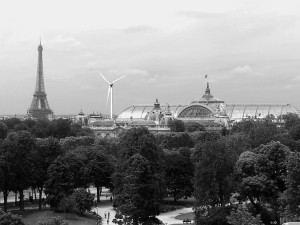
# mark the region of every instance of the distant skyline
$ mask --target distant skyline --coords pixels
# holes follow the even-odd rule
[[[0,114],[26,114],[32,100],[35,87],[38,56],[37,48],[41,37],[43,48],[43,56],[45,87],[50,108],[57,114],[76,114],[82,109],[84,113],[100,112],[109,115],[110,105],[106,103],[107,85],[100,75],[101,72],[108,80],[113,80],[123,75],[127,76],[114,85],[114,114],[118,114],[124,109],[135,104],[152,104],[158,97],[160,104],[188,104],[194,99],[202,97],[206,87],[206,82],[210,83],[211,92],[214,96],[223,100],[228,104],[239,103],[257,103],[290,104],[300,109],[299,95],[300,91],[300,1],[294,0],[283,1],[275,0],[216,0],[208,1],[190,0],[186,1],[168,0],[159,1],[121,0],[104,1],[100,0],[66,0],[62,1],[54,0],[13,0],[2,3],[0,10],[0,52]]]

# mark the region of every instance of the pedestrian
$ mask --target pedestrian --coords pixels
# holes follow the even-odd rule
[[[46,207],[46,201],[44,197],[42,199],[42,207]]]
[[[106,219],[106,210],[104,214],[104,215]]]
[[[109,219],[107,219],[107,224],[109,224]]]
[[[110,212],[108,212],[108,220],[110,216]]]
[[[112,197],[111,195],[110,200],[112,203]]]

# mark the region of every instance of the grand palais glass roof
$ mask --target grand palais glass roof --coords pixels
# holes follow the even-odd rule
[[[139,119],[143,120],[146,117],[147,113],[152,111],[154,106],[149,104],[150,105],[134,105],[129,107],[122,111],[120,115],[119,114],[118,119],[128,120],[129,119],[135,119],[135,120]],[[185,105],[169,105],[170,109],[171,112],[174,117],[177,117],[178,112],[185,107],[187,106]],[[165,111],[167,109],[167,105],[160,105],[160,107],[161,111]]]
[[[300,110],[295,108],[288,104],[284,105],[278,104],[227,104],[225,106],[226,114],[229,120],[238,121],[251,117],[256,118],[263,118],[269,115],[273,115],[277,118],[285,114],[290,113],[294,113],[300,115]],[[134,105],[129,107],[122,111],[118,118],[118,119],[123,120],[131,120],[129,119],[138,120],[144,120],[144,119],[149,111],[150,113],[153,109],[153,104],[149,105]],[[177,118],[179,112],[183,109],[189,105],[170,105],[170,110],[175,118]],[[160,105],[161,111],[165,111],[168,105]]]
[[[228,116],[230,120],[240,121],[240,120],[251,117],[258,118],[264,118],[269,115],[272,115],[276,117],[274,118],[278,118],[281,116],[285,114],[290,113],[298,114],[299,117],[300,115],[300,110],[295,108],[288,104],[285,105],[275,104],[229,104],[226,107],[227,116]]]
[[[205,93],[201,98],[193,100],[189,105],[169,105],[170,111],[174,118],[202,118],[206,117],[209,118],[213,117],[217,118],[224,117],[231,121],[239,121],[243,119],[250,118],[264,118],[269,115],[273,115],[276,119],[283,115],[288,113],[292,113],[297,114],[300,118],[300,110],[295,108],[288,104],[225,104],[224,101],[214,98],[210,91],[209,83],[207,83]],[[167,111],[168,105],[160,105],[157,99],[155,104],[143,105],[134,105],[129,107],[122,111],[118,118],[118,119],[123,120],[143,120],[146,118],[147,114],[153,111],[154,107],[158,107],[162,113]]]

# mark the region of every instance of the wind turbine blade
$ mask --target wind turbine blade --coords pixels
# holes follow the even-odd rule
[[[100,74],[105,81],[109,84],[111,83],[104,77],[104,74],[103,76],[100,72]]]
[[[125,77],[126,75],[123,76],[117,79],[112,82],[113,83]]]
[[[106,105],[108,102],[111,89],[110,85],[108,88],[107,99]]]

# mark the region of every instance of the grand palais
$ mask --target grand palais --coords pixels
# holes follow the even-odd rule
[[[225,102],[213,96],[210,89],[209,83],[207,83],[207,87],[203,96],[193,100],[188,105],[176,105],[160,104],[157,98],[154,104],[133,105],[128,107],[121,112],[115,120],[96,119],[95,117],[85,115],[81,112],[75,119],[80,122],[86,121],[86,123],[97,135],[106,136],[117,136],[122,130],[140,126],[146,126],[152,132],[170,132],[170,127],[171,121],[176,119],[185,122],[196,122],[202,124],[206,130],[215,131],[220,131],[224,126],[228,129],[236,122],[246,119],[261,119],[271,115],[274,121],[279,124],[283,123],[281,115],[292,113],[296,114],[300,117],[300,110],[288,104],[225,104]]]

